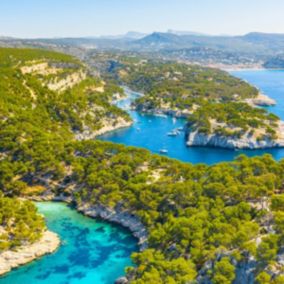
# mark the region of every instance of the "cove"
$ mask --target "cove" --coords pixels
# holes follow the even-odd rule
[[[130,104],[139,94],[126,88],[127,98],[117,103],[118,106],[128,110],[135,123],[132,126],[126,129],[119,130],[100,136],[99,139],[127,145],[145,148],[149,150],[153,153],[159,153],[159,149],[168,149],[168,156],[179,160],[195,164],[200,163],[212,164],[224,161],[230,161],[241,154],[245,154],[248,156],[254,156],[261,155],[268,153],[278,160],[284,157],[284,149],[279,148],[258,150],[240,150],[236,151],[225,149],[206,147],[186,147],[185,142],[185,138],[183,133],[175,137],[167,136],[167,132],[184,125],[186,120],[178,119],[176,120],[170,117],[162,117],[142,114],[135,111],[129,110]],[[277,106],[269,107],[268,110],[277,115],[284,121],[284,71],[261,70],[259,71],[236,71],[230,73],[233,75],[247,81],[260,89],[264,93],[277,101]]]
[[[101,221],[83,216],[63,203],[51,202],[36,203],[40,213],[44,215],[46,219],[48,228],[59,235],[62,243],[58,250],[53,254],[44,257],[29,264],[23,266],[9,273],[0,279],[1,284],[58,284],[89,284],[93,283],[98,284],[113,284],[116,278],[124,275],[124,269],[128,266],[132,265],[130,257],[131,253],[138,250],[137,244],[137,240],[124,228]]]

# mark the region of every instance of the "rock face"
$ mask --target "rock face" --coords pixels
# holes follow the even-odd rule
[[[249,104],[255,106],[272,106],[276,105],[276,101],[267,96],[263,94],[259,93],[259,95],[255,98],[244,100]]]
[[[223,136],[216,134],[208,134],[200,133],[196,131],[191,131],[189,127],[186,131],[187,146],[209,146],[222,148],[235,149],[260,149],[271,148],[284,147],[284,123],[281,122],[277,131],[278,138],[274,140],[270,139],[266,139],[258,141],[255,137],[249,136],[248,134],[244,135],[240,138],[235,138]]]
[[[146,107],[142,105],[138,106],[132,106],[132,109],[136,110],[139,112],[154,115],[158,115],[156,116],[163,115],[167,115],[178,118],[186,118],[193,112],[190,110],[183,110],[173,109],[166,107],[163,108],[149,109]]]
[[[55,91],[62,92],[78,84],[85,79],[86,79],[87,75],[85,71],[80,70],[80,71],[72,73],[65,78],[59,80],[58,77],[55,81],[49,82],[48,82],[47,86],[50,90]]]
[[[234,284],[251,284],[255,283],[255,277],[256,261],[252,258],[247,261],[241,262],[236,265],[236,277],[233,283]]]
[[[75,133],[75,138],[80,141],[85,140],[93,139],[108,132],[120,129],[129,127],[131,126],[133,122],[132,121],[128,121],[120,117],[115,120],[117,121],[112,120],[108,121],[105,121],[103,126],[98,130],[94,131],[92,130],[87,126],[84,127],[82,132],[79,132]]]
[[[238,262],[232,258],[231,259],[232,262],[235,266],[235,274],[236,276],[232,284],[254,284],[256,266],[257,262],[252,258],[250,258],[246,261]],[[208,275],[208,272],[214,268],[214,262],[210,261],[209,260],[199,272],[199,274],[197,278],[197,283],[200,284],[213,284]],[[229,255],[225,255],[229,257],[231,257]]]
[[[115,284],[125,284],[129,283],[128,279],[125,277],[122,277],[118,278],[115,282]]]
[[[38,241],[32,244],[24,246],[19,247],[15,252],[10,250],[0,253],[0,275],[4,274],[17,267],[32,261],[46,254],[52,253],[57,249],[60,244],[60,240],[58,236],[54,233],[46,230],[43,234],[42,238]]]
[[[132,233],[139,241],[138,243],[141,251],[147,249],[147,240],[148,234],[146,229],[139,219],[139,218],[128,212],[118,208],[114,209],[107,208],[101,205],[97,205],[90,207],[86,205],[83,205],[76,208],[85,215],[94,218],[98,217],[105,220],[119,224],[129,229]]]
[[[269,139],[261,141],[257,141],[256,139],[245,137],[247,136],[237,139],[231,138],[214,134],[210,135],[194,132],[190,132],[188,135],[186,144],[189,146],[209,146],[222,148],[235,149],[260,149],[271,148],[284,147],[283,141],[277,140],[269,140]]]

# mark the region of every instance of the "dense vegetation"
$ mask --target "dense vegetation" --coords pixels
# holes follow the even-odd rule
[[[42,233],[45,228],[43,217],[37,214],[37,210],[35,206],[32,202],[28,201],[21,201],[14,198],[6,198],[1,195],[0,200],[0,251],[7,249],[12,249],[20,245],[24,245],[35,241],[40,238]]]
[[[252,136],[255,134],[255,130],[262,128],[263,132],[258,137],[259,140],[272,139],[277,139],[277,134],[274,128],[277,128],[278,117],[271,113],[267,113],[264,109],[258,108],[254,108],[245,103],[233,103],[205,104],[199,108],[192,114],[188,117],[188,126],[193,131],[197,130],[202,133],[209,134],[215,133],[221,136],[239,138],[248,132],[248,136]],[[214,119],[214,128],[212,122]],[[222,124],[226,123],[226,127]]]
[[[24,49],[0,49],[0,186],[1,190],[8,196],[18,195],[19,192],[33,192],[40,191],[40,188],[26,187],[26,183],[21,179],[22,175],[30,176],[39,171],[54,171],[59,175],[63,172],[62,161],[58,155],[63,151],[65,143],[74,139],[73,133],[79,133],[87,126],[94,131],[101,128],[104,121],[108,119],[114,123],[119,116],[129,121],[129,116],[119,109],[110,104],[114,93],[123,93],[120,88],[112,84],[107,84],[103,86],[104,90],[99,92],[95,89],[102,86],[100,79],[88,77],[73,87],[59,93],[48,88],[46,84],[51,78],[60,80],[77,70],[86,68],[80,62],[69,56],[52,52]],[[25,214],[26,210],[23,204],[23,220],[19,219],[19,225],[22,229],[22,238],[30,237],[30,241],[36,240],[35,234],[36,218],[33,207],[27,204],[31,214],[29,218]],[[4,221],[3,225],[13,236],[8,235],[4,232],[2,236],[1,249],[20,244],[21,236],[21,231],[15,224]],[[36,66],[46,61],[50,66],[60,66],[59,73],[45,74],[46,70],[24,74],[21,70],[22,67]],[[30,226],[30,236],[26,236],[26,231],[23,226]],[[4,202],[8,204],[8,200],[3,200],[3,208],[7,208]],[[31,224],[34,218],[35,225]]]
[[[249,158],[242,156],[232,163],[223,163],[213,166],[186,164],[163,157],[152,155],[147,151],[98,141],[66,143],[59,156],[53,157],[48,161],[50,165],[61,163],[64,169],[61,173],[50,166],[49,170],[42,171],[40,164],[33,163],[35,171],[31,174],[12,167],[0,176],[7,178],[2,183],[2,191],[11,193],[9,177],[18,176],[23,183],[17,194],[25,196],[30,193],[29,188],[56,181],[60,186],[54,186],[54,193],[73,197],[77,205],[83,204],[87,205],[102,204],[107,207],[128,211],[140,217],[149,232],[149,249],[141,253],[134,253],[133,258],[138,267],[127,270],[133,283],[183,283],[195,279],[201,268],[210,261],[216,264],[205,273],[216,283],[220,283],[218,279],[225,279],[223,283],[230,283],[235,277],[234,260],[247,261],[252,254],[258,261],[257,271],[270,271],[278,267],[276,260],[277,254],[283,243],[284,238],[282,209],[283,203],[284,162],[276,162],[268,155],[256,158]],[[7,170],[11,165],[9,160],[3,160],[2,164]],[[223,267],[225,263],[231,273],[227,274],[217,266]],[[155,172],[160,178],[155,178]]]
[[[112,100],[112,96],[115,92],[122,94],[122,90],[115,85],[111,84],[104,85],[99,79],[89,77],[80,81],[72,88],[68,88],[63,92],[59,93],[48,88],[48,83],[56,78],[59,82],[62,76],[67,76],[74,73],[74,68],[86,72],[84,66],[76,60],[69,56],[51,52],[32,50],[0,49],[0,76],[1,99],[0,112],[3,122],[1,129],[5,128],[10,121],[14,123],[12,117],[22,116],[22,123],[29,123],[33,126],[40,124],[39,128],[44,127],[53,132],[55,127],[69,127],[69,130],[82,130],[83,125],[87,125],[94,130],[100,127],[102,118],[110,118],[123,117],[128,120],[130,119],[124,112],[108,103]],[[22,67],[39,64],[43,62],[47,62],[53,72],[48,73],[48,69],[41,72],[27,73],[20,72]],[[54,65],[59,66],[64,68],[52,69]],[[21,108],[24,104],[25,108]],[[48,125],[50,121],[52,125]],[[17,129],[17,125],[13,128]]]
[[[85,145],[80,144],[80,149],[76,148],[78,157],[73,160],[73,165],[76,179],[85,184],[85,188],[75,193],[76,203],[93,204],[101,203],[108,207],[118,206],[138,215],[149,230],[149,249],[142,253],[134,254],[133,258],[139,267],[128,272],[136,280],[132,283],[184,283],[188,280],[194,280],[197,273],[208,260],[222,259],[233,271],[228,277],[234,279],[234,273],[232,258],[239,260],[244,260],[248,258],[248,252],[258,258],[260,270],[275,261],[277,253],[282,244],[281,238],[283,231],[279,230],[279,235],[272,234],[270,227],[265,225],[265,221],[273,222],[267,201],[273,196],[273,200],[282,200],[283,195],[277,195],[282,187],[284,166],[283,161],[277,163],[268,155],[261,158],[250,159],[244,156],[239,157],[234,163],[224,163],[210,167],[203,165],[193,166],[165,158],[151,155],[146,151],[98,142],[94,144],[86,141]],[[217,280],[221,272],[216,272],[216,266],[214,271],[208,271],[209,276]],[[263,245],[257,246],[256,241],[259,237],[264,239]],[[155,172],[159,173],[160,177],[157,181],[152,177]],[[272,247],[266,246],[265,241],[273,241]],[[109,167],[113,168],[111,172],[107,171]],[[280,216],[279,225],[283,221]]]
[[[255,273],[259,284],[270,283],[280,283],[284,279],[280,277],[282,266],[277,261],[277,255],[284,242],[284,187],[284,161],[276,162],[269,155],[253,158],[242,156],[230,163],[222,163],[212,166],[187,164],[160,156],[151,154],[146,150],[98,141],[75,141],[72,128],[80,128],[80,109],[87,109],[81,91],[89,81],[83,81],[60,95],[40,85],[34,76],[30,76],[35,85],[37,94],[36,107],[31,106],[32,99],[29,92],[25,92],[20,79],[23,75],[11,67],[0,75],[6,77],[6,83],[1,77],[0,106],[1,123],[0,134],[0,191],[7,197],[0,199],[0,219],[6,231],[8,227],[4,217],[10,202],[15,202],[15,196],[27,197],[45,194],[63,195],[71,197],[77,206],[83,204],[91,206],[97,204],[116,210],[124,210],[138,216],[148,231],[148,239],[149,247],[145,251],[132,254],[136,267],[128,268],[127,275],[133,284],[152,283],[193,283],[204,272],[203,277],[211,279],[213,283],[232,283],[236,276],[235,271],[236,262],[247,261],[252,255],[257,261]],[[11,228],[11,234],[21,240],[33,240],[43,225],[41,218],[36,217],[34,207],[29,203],[15,203],[17,210],[12,225],[22,228],[27,224],[34,229],[26,233],[22,230]],[[90,92],[86,99],[97,97],[106,97],[105,93]],[[73,119],[70,113],[74,113],[79,120]],[[13,50],[5,50],[6,54],[13,54]],[[28,211],[31,217],[21,211]],[[108,106],[108,99],[103,101]],[[19,243],[13,242],[12,247]]]
[[[200,100],[224,102],[233,101],[239,101],[240,99],[251,98],[257,95],[257,89],[223,71],[215,69],[202,67],[197,65],[189,65],[180,63],[147,61],[143,60],[126,58],[124,62],[122,58],[122,67],[118,67],[117,71],[121,80],[134,89],[142,91],[154,100],[158,96],[156,103],[161,99],[165,103],[170,103],[171,108],[177,107],[181,108],[191,102],[199,104]]]

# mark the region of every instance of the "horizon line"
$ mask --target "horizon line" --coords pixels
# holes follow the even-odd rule
[[[136,33],[147,36],[155,33],[172,34],[179,36],[183,36],[178,33],[185,33],[182,35],[202,36],[222,37],[231,37],[244,36],[250,34],[256,33],[265,34],[284,35],[284,33],[276,32],[274,32],[252,31],[240,34],[216,34],[193,31],[179,30],[169,29],[165,31],[139,32],[141,31],[128,31],[124,33],[116,34],[111,34],[89,35],[70,35],[54,36],[50,36],[44,37],[46,36],[25,37],[21,37],[10,35],[0,35],[0,39],[24,39],[28,40],[41,39],[50,39],[79,38],[94,38],[98,39],[103,38],[109,38],[113,37],[115,40],[115,37],[124,37],[129,33]]]

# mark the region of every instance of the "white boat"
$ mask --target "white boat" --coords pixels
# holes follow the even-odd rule
[[[178,131],[174,130],[172,131],[167,133],[167,135],[173,137],[178,135],[180,133]]]
[[[168,152],[168,150],[166,149],[161,149],[158,151],[162,154],[167,154]]]

